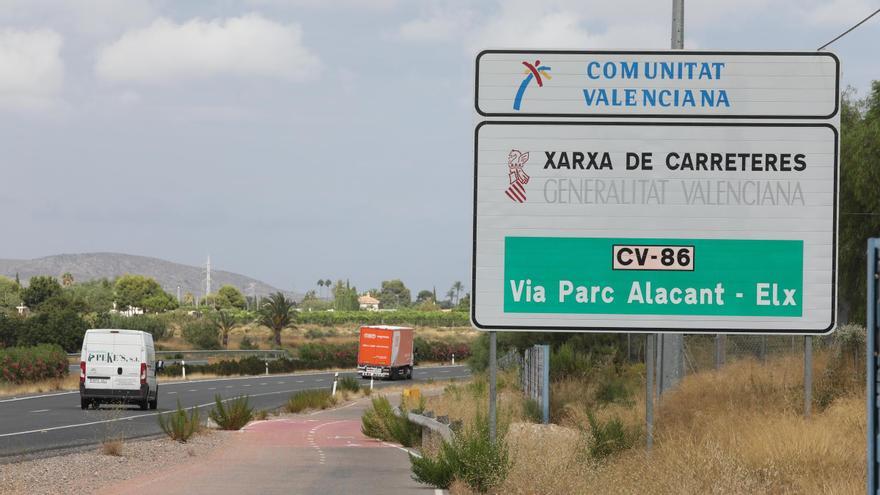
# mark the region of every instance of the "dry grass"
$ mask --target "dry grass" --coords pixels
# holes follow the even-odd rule
[[[59,391],[77,390],[79,385],[79,375],[70,375],[60,379],[45,380],[37,382],[22,384],[13,384],[0,382],[0,397],[5,397],[44,393]]]
[[[101,453],[105,455],[118,457],[122,455],[123,445],[123,441],[120,439],[114,439],[112,440],[106,440],[102,442],[101,447]]]
[[[824,411],[814,407],[812,419],[803,419],[802,362],[799,357],[773,359],[765,365],[747,360],[731,363],[719,372],[711,371],[688,376],[675,391],[665,394],[657,409],[655,447],[649,456],[643,449],[643,438],[634,448],[599,462],[585,458],[586,406],[602,421],[616,417],[629,427],[644,429],[644,391],[636,395],[630,405],[587,406],[590,385],[573,382],[558,384],[553,389],[565,402],[558,426],[542,426],[521,422],[521,399],[514,390],[501,390],[498,404],[503,417],[512,422],[507,434],[513,464],[510,474],[497,493],[528,494],[579,493],[624,494],[742,494],[759,493],[782,494],[829,494],[862,493],[866,482],[865,451],[866,426],[864,390],[857,390],[834,399]],[[474,395],[465,386],[447,387],[444,396],[430,399],[428,408],[458,419],[471,419],[478,407],[485,407],[485,394]],[[816,389],[820,388],[827,358],[819,353],[815,360]],[[454,484],[451,493],[468,493],[460,484]]]

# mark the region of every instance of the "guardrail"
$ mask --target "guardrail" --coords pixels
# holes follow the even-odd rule
[[[441,417],[436,419],[431,416],[421,414],[417,414],[412,412],[407,412],[407,419],[411,422],[431,431],[439,435],[447,442],[452,442],[454,435],[454,433],[450,425],[440,421]],[[402,416],[402,412],[398,408],[394,408],[393,413],[398,416]]]
[[[225,357],[242,357],[257,356],[269,360],[275,360],[283,357],[287,358],[291,357],[288,351],[284,350],[165,350],[154,352],[158,356],[171,356],[182,355],[184,360],[188,356],[205,358],[210,356]],[[79,358],[81,353],[67,353],[68,358]]]

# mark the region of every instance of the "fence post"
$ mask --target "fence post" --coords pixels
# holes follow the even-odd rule
[[[337,385],[339,373],[337,371],[334,376],[334,381],[332,385],[332,391],[331,395],[334,397],[337,389]]]
[[[646,353],[646,421],[646,448],[649,453],[653,445],[653,411],[654,363],[655,351],[654,334],[647,334]]]
[[[269,366],[268,361],[265,361],[265,375],[269,375]]]
[[[812,336],[808,335],[804,337],[804,417],[809,419],[811,415],[812,395]]]
[[[182,370],[182,379],[185,380],[186,380],[186,373],[185,360],[181,360]]]
[[[550,412],[549,405],[549,389],[550,353],[550,345],[543,345],[542,348],[543,352],[542,367],[542,395],[543,423],[548,425]]]
[[[490,442],[494,444],[496,437],[496,372],[497,374],[496,366],[497,336],[495,331],[489,331],[489,392],[489,432]]]

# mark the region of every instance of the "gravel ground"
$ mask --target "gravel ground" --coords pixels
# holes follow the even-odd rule
[[[105,486],[148,472],[184,462],[191,458],[207,455],[211,450],[222,445],[234,432],[206,430],[190,439],[187,443],[181,443],[165,438],[146,440],[122,441],[121,456],[103,455],[101,446],[86,451],[10,464],[0,465],[0,494],[91,494]]]

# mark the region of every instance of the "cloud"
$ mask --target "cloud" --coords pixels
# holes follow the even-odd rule
[[[12,29],[1,29],[0,34],[0,103],[4,106],[21,107],[44,106],[52,102],[61,89],[64,76],[64,67],[60,54],[63,41],[61,36],[53,30],[41,29],[28,31]]]
[[[468,13],[458,16],[442,13],[437,14],[423,18],[419,18],[408,21],[404,23],[399,27],[398,34],[401,39],[412,41],[445,41],[454,39],[459,37],[468,26],[470,22]]]
[[[803,16],[809,23],[818,25],[827,24],[841,25],[854,24],[872,12],[876,9],[876,5],[866,0],[832,0],[814,4],[808,7],[804,7],[802,11]]]
[[[99,51],[95,69],[97,76],[105,81],[156,84],[220,76],[259,77],[277,78],[297,82],[316,78],[321,68],[321,61],[302,44],[302,28],[297,24],[279,24],[254,13],[240,17],[209,20],[193,19],[181,24],[161,17],[146,28],[129,30],[117,40]]]

